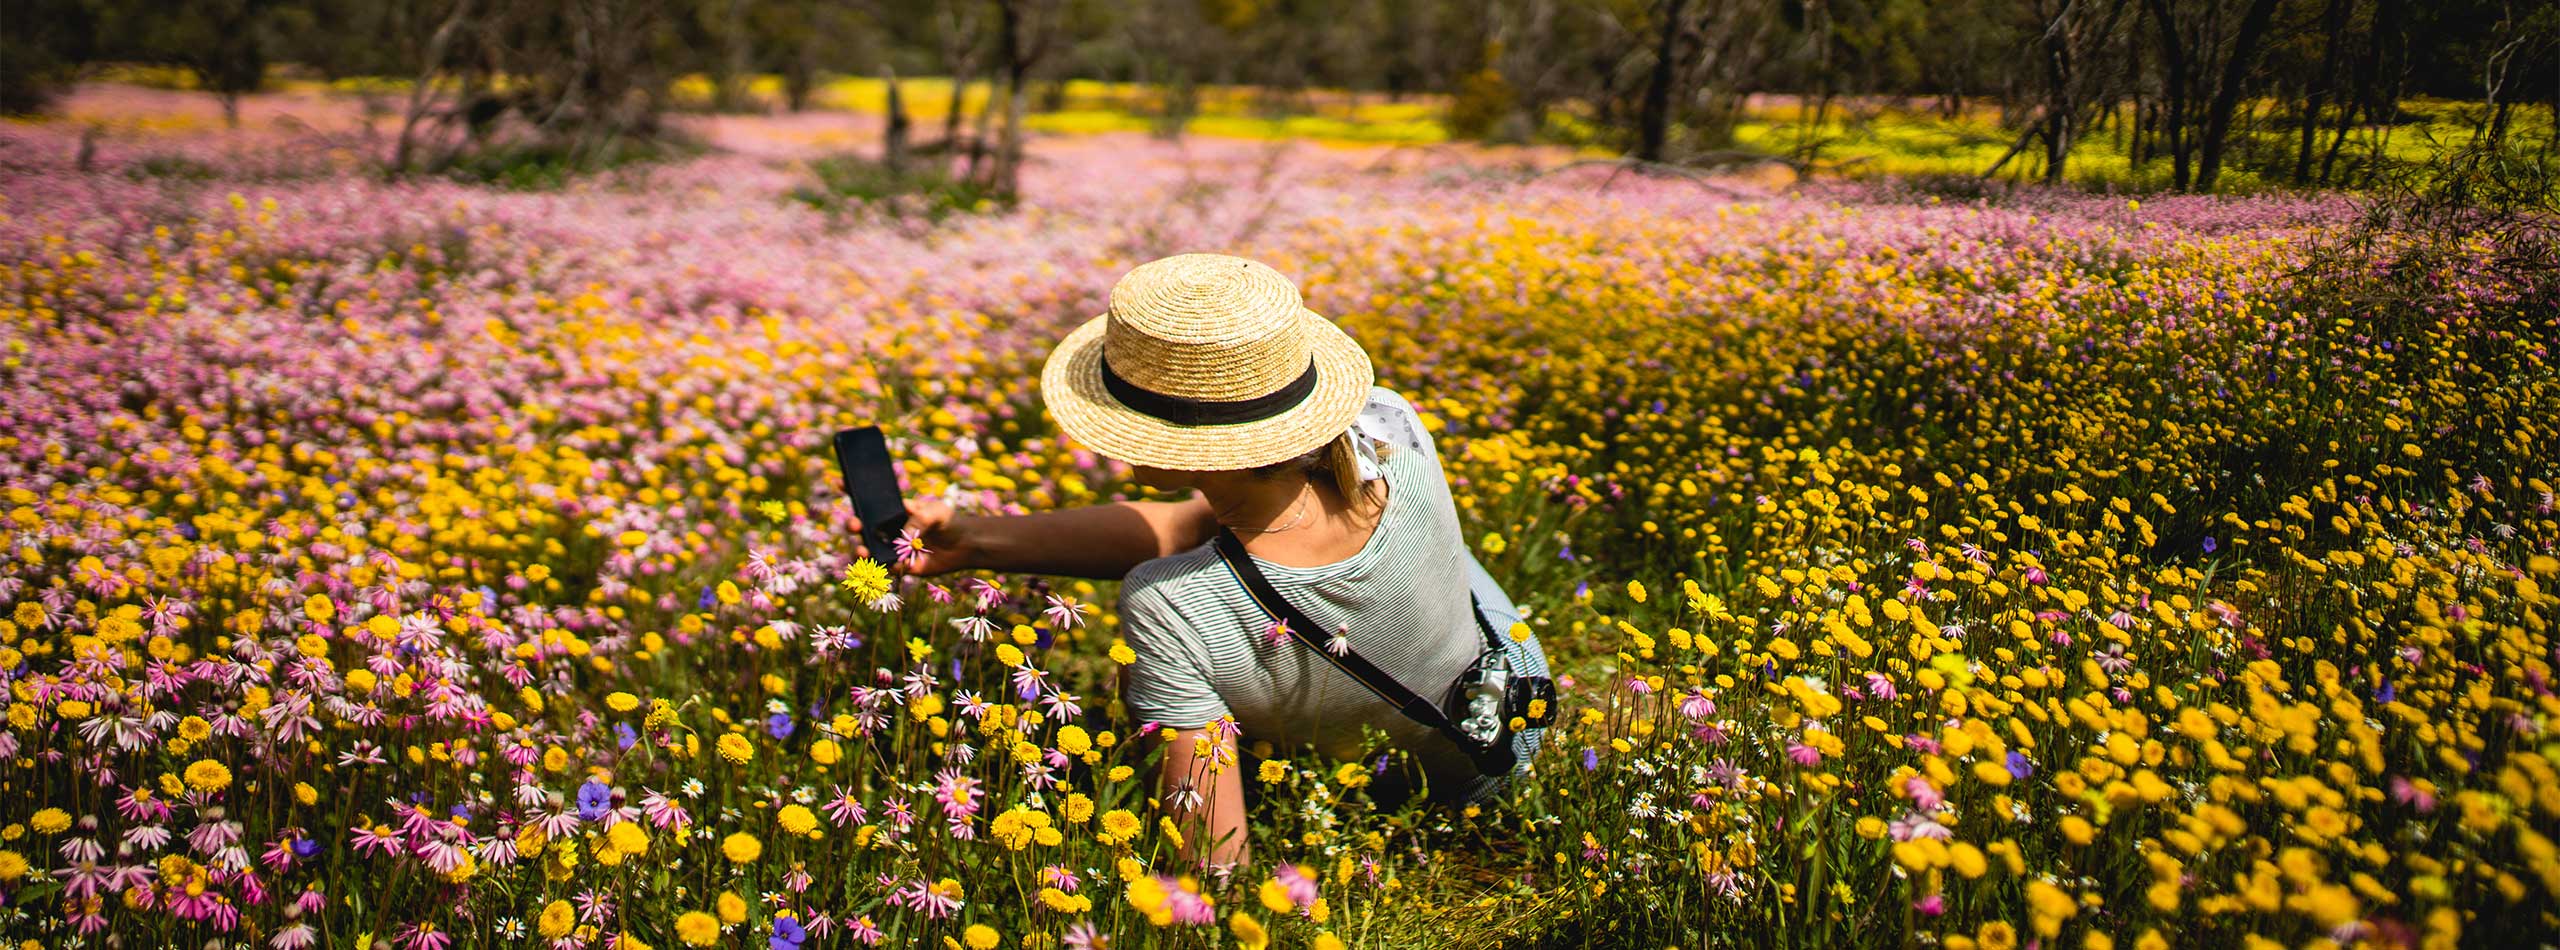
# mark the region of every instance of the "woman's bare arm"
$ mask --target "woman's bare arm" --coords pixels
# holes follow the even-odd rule
[[[1209,868],[1244,868],[1250,849],[1243,796],[1242,767],[1232,732],[1214,728],[1183,730],[1177,735],[1170,730],[1161,763],[1159,790],[1162,804],[1183,834],[1183,853],[1188,861],[1205,862]]]
[[[1140,563],[1187,549],[1209,540],[1216,526],[1206,500],[1198,495],[1180,502],[1117,502],[1015,516],[958,514],[938,498],[908,500],[909,521],[930,553],[898,567],[904,573],[927,575],[973,569],[1119,580]],[[859,520],[854,522],[855,552],[887,563],[888,553],[870,554],[859,541]]]

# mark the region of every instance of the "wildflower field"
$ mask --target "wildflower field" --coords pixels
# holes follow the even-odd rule
[[[1530,176],[1470,155],[1105,136],[1039,140],[1021,206],[921,221],[881,210],[816,210],[792,120],[723,120],[738,147],[535,192],[381,179],[346,135],[256,121],[242,133],[147,119],[89,146],[71,123],[0,125],[0,683],[0,934],[31,947],[997,947],[1001,946],[2532,947],[2560,940],[2560,698],[2553,695],[2560,387],[2549,289],[2498,265],[2495,235],[2383,235],[2332,267],[2357,211],[2345,198],[2156,199],[2028,193],[1991,206],[1940,201],[1883,183],[1775,193],[1587,168]],[[1256,864],[1223,878],[1184,865],[1144,776],[1173,731],[1118,716],[1109,585],[1029,577],[896,578],[849,557],[848,510],[825,446],[836,427],[881,422],[912,486],[971,510],[1034,510],[1121,497],[1125,471],[1054,437],[1031,382],[1048,347],[1136,263],[1186,249],[1248,254],[1291,274],[1435,428],[1477,555],[1521,603],[1565,679],[1563,720],[1508,800],[1461,813],[1370,807],[1371,762],[1248,756]]]

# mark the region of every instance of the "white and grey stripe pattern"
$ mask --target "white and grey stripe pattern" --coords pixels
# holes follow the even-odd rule
[[[1293,639],[1265,636],[1272,624],[1208,544],[1139,565],[1125,580],[1119,603],[1124,635],[1136,654],[1123,699],[1132,718],[1189,730],[1230,714],[1242,729],[1241,745],[1266,741],[1283,750],[1306,746],[1342,759],[1362,754],[1362,727],[1375,727],[1421,759],[1434,789],[1465,788],[1466,799],[1489,792],[1496,783],[1476,781],[1474,766],[1449,740],[1412,721]],[[1436,699],[1482,650],[1483,637],[1468,614],[1472,589],[1496,632],[1504,634],[1519,617],[1513,603],[1474,559],[1463,537],[1436,448],[1404,398],[1375,386],[1360,431],[1389,441],[1380,466],[1390,488],[1386,512],[1364,549],[1347,559],[1318,567],[1292,567],[1256,560],[1277,590],[1308,617],[1328,626],[1318,636],[1345,635],[1353,648],[1417,693]],[[1515,668],[1544,676],[1546,663],[1536,641],[1511,644]],[[1520,741],[1524,766],[1538,739],[1534,732]]]

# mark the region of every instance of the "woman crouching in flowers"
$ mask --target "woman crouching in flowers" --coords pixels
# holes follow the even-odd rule
[[[1303,308],[1297,288],[1268,266],[1236,257],[1187,253],[1138,266],[1112,288],[1108,310],[1067,335],[1048,358],[1042,396],[1068,437],[1134,467],[1138,483],[1194,492],[1187,502],[1125,502],[1008,518],[956,515],[940,501],[910,502],[910,518],[925,551],[900,560],[906,571],[926,574],[973,568],[1124,579],[1118,606],[1134,661],[1123,670],[1123,701],[1132,718],[1161,727],[1166,742],[1158,785],[1194,856],[1216,866],[1241,867],[1249,855],[1237,737],[1349,759],[1365,756],[1364,729],[1382,732],[1418,766],[1372,788],[1384,802],[1411,794],[1416,781],[1438,803],[1482,800],[1524,767],[1544,730],[1514,726],[1491,759],[1372,693],[1379,673],[1431,699],[1485,655],[1497,653],[1518,676],[1544,677],[1545,657],[1506,595],[1469,553],[1435,446],[1407,401],[1374,383],[1366,352],[1330,321]],[[1311,630],[1293,630],[1244,583],[1257,572]]]

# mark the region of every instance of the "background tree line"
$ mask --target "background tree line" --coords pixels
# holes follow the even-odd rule
[[[2063,182],[2078,142],[2102,136],[2139,166],[2165,165],[2173,188],[2211,190],[2237,159],[2269,179],[2312,185],[2352,183],[2379,150],[2371,133],[2407,122],[2402,104],[2419,95],[2474,100],[2472,134],[2501,142],[2526,123],[2546,156],[2560,134],[2560,0],[8,0],[0,24],[0,108],[35,111],[92,63],[149,63],[182,68],[230,105],[284,64],[326,78],[406,78],[396,168],[440,168],[502,141],[534,142],[583,161],[659,139],[678,76],[707,76],[716,109],[806,108],[825,75],[889,78],[889,165],[934,151],[964,156],[969,176],[1009,192],[1026,112],[1037,111],[1067,77],[1127,81],[1149,89],[1139,107],[1172,132],[1199,110],[1204,88],[1241,86],[1273,113],[1300,109],[1332,90],[1447,97],[1444,119],[1454,136],[1513,141],[1561,139],[1609,145],[1644,163],[1707,164],[1768,153],[1735,149],[1734,132],[1749,107],[1790,109],[1803,130],[1778,159],[1811,164],[1836,128],[1898,109],[1992,115],[2013,138],[1985,176],[2026,169]],[[937,128],[914,129],[899,77],[952,76]],[[756,76],[779,77],[778,96],[752,95]],[[993,89],[978,109],[962,97],[973,81]]]

